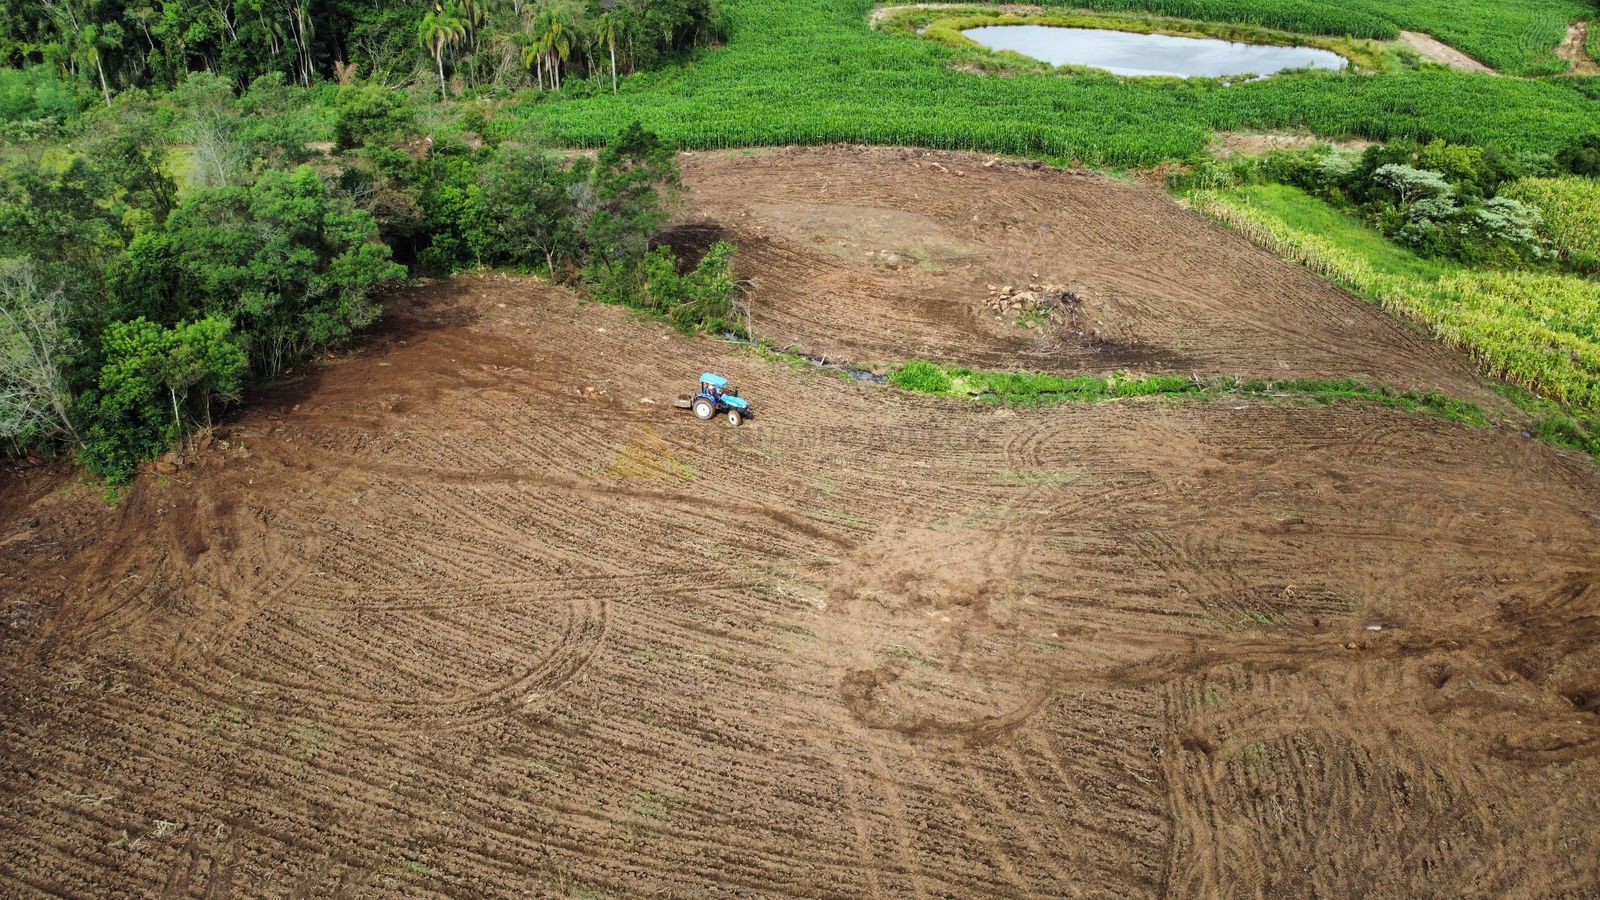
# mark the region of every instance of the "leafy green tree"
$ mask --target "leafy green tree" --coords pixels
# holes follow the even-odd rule
[[[0,67],[0,123],[44,120],[59,124],[78,114],[82,106],[72,84],[61,79],[52,68],[42,65],[35,65],[20,69]]]
[[[498,148],[493,159],[481,169],[477,185],[472,188],[465,226],[466,239],[479,261],[494,264],[528,265],[538,259],[554,277],[560,264],[573,261],[580,250],[574,187],[582,175],[543,150],[516,143],[507,143]]]
[[[104,288],[107,270],[135,236],[159,230],[176,202],[177,188],[166,170],[167,145],[156,126],[155,108],[138,91],[116,95],[110,108],[96,110],[84,118],[77,153],[42,155],[36,163],[20,157],[0,170],[0,257],[31,257],[42,282],[62,291],[67,299],[68,320],[84,346],[94,349],[104,324],[119,317]]]
[[[391,83],[409,75],[416,65],[431,56],[428,51],[418,52],[428,45],[418,39],[415,6],[411,4],[400,5],[375,4],[355,11],[348,33],[341,37],[352,61],[358,60],[362,70],[370,80],[381,83]]]
[[[735,323],[735,298],[737,287],[737,279],[733,270],[733,261],[737,249],[730,243],[718,240],[708,251],[688,277],[690,295],[695,306],[688,314],[693,317],[694,327],[714,327],[738,329]],[[680,320],[679,327],[686,327]]]
[[[110,106],[85,118],[82,149],[117,196],[108,199],[142,215],[139,221],[130,221],[130,228],[163,222],[177,203],[177,185],[167,170],[166,158],[170,145],[157,123],[158,109],[143,92],[133,91],[118,95]]]
[[[214,397],[237,398],[248,360],[230,321],[223,317],[210,317],[166,328],[141,317],[131,321],[110,323],[101,337],[101,355],[104,361],[95,386],[81,398],[76,412],[87,425],[81,458],[90,469],[114,483],[130,479],[139,461],[154,457],[185,435],[192,425],[192,409],[202,407],[207,424],[210,420],[210,405]]]
[[[187,198],[161,230],[140,235],[112,267],[109,280],[119,320],[149,315],[162,323],[210,314],[231,318],[244,336],[255,371],[273,377],[308,353],[342,342],[377,318],[379,310],[374,293],[403,279],[404,270],[392,262],[390,248],[375,241],[376,224],[368,213],[355,209],[347,198],[334,197],[313,169],[267,172],[253,187],[196,191]]]
[[[1559,152],[1556,158],[1557,164],[1564,170],[1577,175],[1600,178],[1600,132],[1584,136]]]
[[[334,128],[336,145],[343,150],[380,144],[394,144],[411,127],[415,111],[406,102],[404,96],[381,85],[365,82],[341,86],[335,104],[335,117]]]
[[[650,240],[670,218],[671,209],[684,190],[673,149],[635,120],[599,153],[590,182],[591,193],[579,206],[586,213],[585,244],[591,263],[609,271],[621,266],[636,266],[644,256]]]
[[[256,78],[238,99],[235,105],[240,118],[239,135],[248,151],[259,163],[268,167],[287,168],[305,161],[311,155],[307,145],[321,135],[307,127],[303,117],[296,114],[305,103],[305,93],[287,83],[282,72],[270,72]]]
[[[639,294],[645,305],[663,314],[680,329],[687,332],[702,329],[722,330],[731,327],[734,311],[735,278],[732,272],[733,245],[717,241],[689,274],[679,274],[679,262],[670,247],[659,247],[649,253],[643,266]]]
[[[1440,173],[1422,170],[1404,164],[1388,164],[1379,168],[1374,174],[1375,181],[1387,189],[1395,196],[1402,207],[1421,199],[1451,195],[1455,190]]]
[[[142,318],[129,322],[112,322],[101,335],[100,352],[105,361],[95,385],[80,398],[75,414],[85,425],[81,460],[90,470],[116,484],[132,477],[139,461],[157,456],[174,438],[161,390],[161,372],[165,345],[161,327]]]
[[[696,267],[686,274],[680,272],[680,261],[670,247],[662,246],[651,249],[636,267],[620,268],[602,274],[592,288],[597,298],[607,302],[643,308],[659,314],[685,332],[700,330],[745,330],[735,319],[736,280],[731,269],[735,248],[726,242],[715,243]]]
[[[1489,199],[1477,207],[1471,220],[1471,233],[1476,243],[1494,262],[1517,264],[1542,261],[1550,255],[1539,233],[1544,224],[1542,216],[1537,209],[1512,198],[1502,196]]]
[[[97,284],[108,260],[123,247],[129,236],[121,203],[106,201],[116,188],[85,156],[77,155],[57,165],[46,163],[31,165],[18,164],[0,172],[0,257],[30,257],[52,272],[51,282],[90,287]]]
[[[420,265],[428,271],[447,274],[471,262],[474,255],[465,229],[471,220],[473,204],[472,196],[479,174],[479,156],[460,142],[448,141],[436,144],[427,158],[412,168],[412,182],[422,216],[417,235],[420,251],[417,255]]]
[[[161,370],[163,384],[167,389],[173,406],[175,427],[185,428],[184,409],[195,401],[199,404],[200,424],[208,428],[212,426],[212,404],[214,399],[237,400],[240,394],[243,376],[248,366],[248,357],[230,320],[212,315],[194,322],[180,325],[169,331],[167,355]]]

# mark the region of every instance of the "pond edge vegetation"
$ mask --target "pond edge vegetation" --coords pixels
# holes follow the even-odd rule
[[[995,71],[1009,71],[1017,67],[1042,71],[1101,71],[1088,66],[1066,65],[1056,66],[1010,50],[992,50],[963,33],[971,28],[1005,26],[1033,26],[1105,30],[1198,39],[1211,39],[1262,46],[1303,47],[1325,50],[1346,59],[1352,72],[1382,71],[1395,67],[1394,58],[1379,42],[1355,38],[1312,35],[1248,25],[1148,15],[1117,15],[1087,11],[1019,13],[1000,8],[976,7],[969,9],[931,8],[911,6],[897,9],[879,19],[876,28],[884,33],[933,41],[959,50],[979,52],[995,59]],[[1160,76],[1116,76],[1146,79]]]

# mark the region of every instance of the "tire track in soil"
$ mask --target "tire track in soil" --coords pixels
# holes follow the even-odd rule
[[[1219,895],[1580,895],[1600,879],[1600,691],[1597,482],[1588,464],[1507,436],[1367,407],[1136,403],[1005,411],[919,398],[768,364],[727,346],[689,340],[531,282],[487,275],[408,291],[373,344],[226,426],[233,450],[192,458],[166,487],[143,481],[114,513],[81,496],[0,487],[0,562],[35,612],[0,632],[0,840],[0,892],[153,895],[186,881],[191,896],[226,869],[238,894],[795,896]],[[834,298],[807,299],[803,280],[762,296],[796,339],[1041,369],[1035,346],[965,308],[974,290],[1071,249],[1074,283],[1120,318],[1128,346],[1161,349],[1167,366],[1303,352],[1309,366],[1385,371],[1384,381],[1453,382],[1449,354],[1413,351],[1328,289],[1249,257],[1225,261],[1210,233],[1176,237],[1169,273],[1118,247],[1192,226],[1162,205],[1082,177],[997,167],[956,179],[891,150],[780,153],[748,170],[712,158],[701,213],[754,209],[785,273],[826,275]],[[706,367],[729,374],[764,411],[748,429],[713,429],[654,405]],[[904,226],[945,274],[817,254],[815,235],[872,250],[887,224]],[[1210,317],[1189,283],[1238,284],[1241,310]],[[644,435],[668,463],[614,476],[615,460]],[[1117,357],[1070,346],[1051,358],[1064,369]],[[734,183],[741,172],[778,185],[770,201]],[[856,716],[843,685],[868,678]],[[863,210],[859,227],[833,221],[842,206]],[[1237,621],[1259,609],[1273,626]]]
[[[870,897],[888,897],[882,886],[878,872],[877,859],[869,833],[865,814],[857,798],[862,791],[862,784],[851,772],[848,765],[836,756],[829,759],[841,787],[841,795],[854,839],[854,850],[867,881]]]
[[[605,642],[608,602],[592,600],[570,604],[554,648],[512,680],[480,689],[460,698],[440,697],[425,701],[404,701],[341,688],[261,675],[246,675],[243,668],[231,668],[219,659],[213,666],[178,672],[175,677],[198,696],[258,713],[312,715],[341,722],[344,727],[374,732],[417,733],[470,727],[515,714],[524,715],[541,709],[551,697],[582,677]],[[264,693],[274,694],[276,702],[248,699]],[[219,682],[228,686],[227,691],[216,687]]]

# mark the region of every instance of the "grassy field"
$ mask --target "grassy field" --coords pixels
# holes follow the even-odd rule
[[[1198,157],[1216,130],[1303,129],[1328,137],[1445,139],[1518,151],[1551,152],[1594,128],[1600,104],[1586,95],[1583,79],[1547,81],[1487,77],[1430,68],[1382,74],[1306,73],[1228,87],[1214,81],[1130,80],[1089,72],[1027,73],[991,78],[965,70],[994,60],[994,56],[874,31],[866,23],[873,4],[864,0],[728,0],[732,34],[727,46],[682,66],[628,80],[622,94],[526,106],[524,113],[558,140],[591,147],[636,118],[687,148],[842,142],[897,144],[1033,155],[1098,165],[1149,165]]]
[[[1201,190],[1187,197],[1191,206],[1243,233],[1252,240],[1413,321],[1473,356],[1488,372],[1573,409],[1582,423],[1594,424],[1593,414],[1600,410],[1600,283],[1572,276],[1520,271],[1486,271],[1421,259],[1389,243],[1360,223],[1297,189],[1281,185],[1253,185],[1222,192]]]

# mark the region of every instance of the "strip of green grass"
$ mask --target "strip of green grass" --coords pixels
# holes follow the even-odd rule
[[[1350,380],[1289,379],[1279,380],[1240,380],[1229,377],[1059,375],[975,370],[961,367],[946,368],[925,360],[911,360],[889,372],[888,383],[907,392],[1029,407],[1102,402],[1145,396],[1207,400],[1233,396],[1328,404],[1343,402],[1367,403],[1417,414],[1434,416],[1473,427],[1493,427],[1495,423],[1475,404],[1431,392],[1415,392]],[[1501,382],[1494,387],[1530,417],[1523,430],[1549,445],[1585,453],[1600,463],[1600,416],[1571,409]],[[761,346],[757,351],[763,359],[801,369],[813,367],[803,357]]]
[[[910,392],[1027,406],[1104,402],[1119,399],[1151,396],[1192,399],[1214,399],[1227,396],[1289,399],[1316,403],[1361,402],[1433,416],[1477,427],[1489,427],[1493,424],[1481,408],[1474,404],[1430,392],[1407,391],[1350,380],[1287,379],[1283,380],[1241,380],[1229,377],[1192,377],[1169,375],[1060,376],[1048,374],[982,371],[958,367],[947,368],[917,359],[902,366],[890,375],[890,383]]]
[[[1356,218],[1294,187],[1280,184],[1264,183],[1243,186],[1228,193],[1299,232],[1317,235],[1346,250],[1363,257],[1378,273],[1436,281],[1448,271],[1459,270],[1459,266],[1423,258],[1388,240]]]
[[[1532,394],[1513,385],[1500,384],[1495,386],[1497,391],[1530,416],[1526,430],[1547,444],[1588,454],[1600,463],[1600,415],[1570,408]]]

